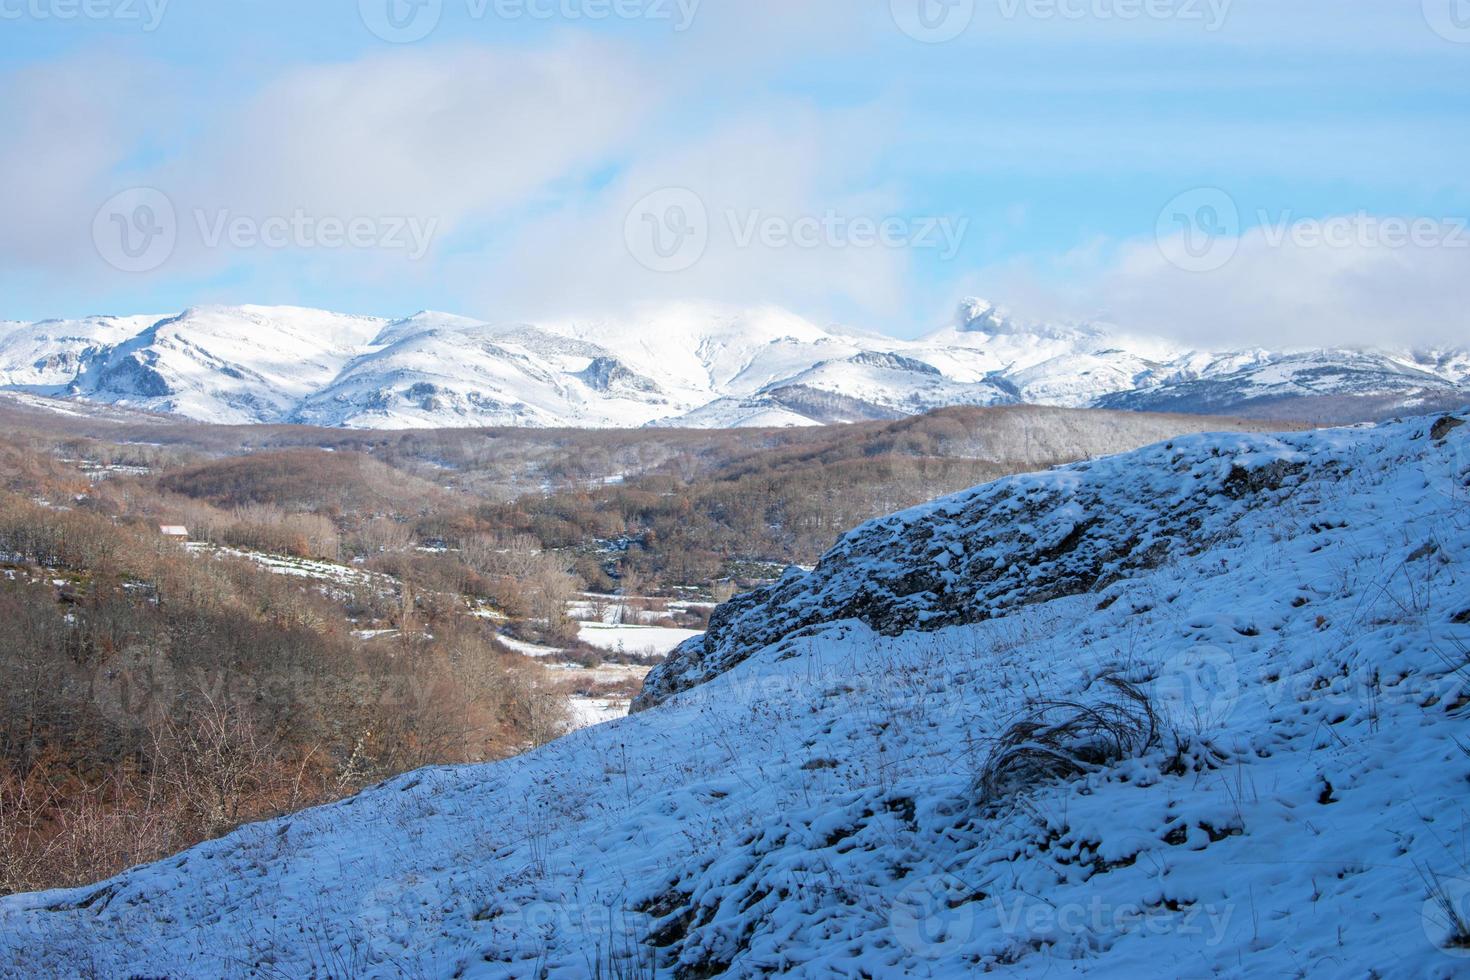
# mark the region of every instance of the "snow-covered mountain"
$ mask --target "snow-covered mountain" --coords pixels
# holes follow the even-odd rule
[[[0,899],[0,972],[7,976],[742,977],[1198,976],[1463,977],[1470,940],[1470,862],[1463,844],[1470,690],[1470,418],[1429,416],[1385,425],[1287,435],[1192,435],[1129,454],[986,485],[855,529],[816,567],[719,609],[710,630],[650,677],[638,714],[583,731],[502,764],[414,772],[342,803],[253,826],[92,887]]]
[[[983,300],[965,302],[953,324],[911,342],[816,325],[784,310],[769,308],[735,311],[680,304],[621,319],[505,324],[427,312],[396,321],[287,307],[198,307],[177,315],[0,324],[0,388],[140,408],[224,423],[299,423],[366,428],[469,426],[606,427],[668,426],[715,427],[804,425],[902,417],[952,405],[1034,404],[1300,418],[1315,421],[1356,420],[1460,406],[1470,400],[1470,348],[1429,351],[1203,351],[1097,324],[1060,325],[1021,322]]]

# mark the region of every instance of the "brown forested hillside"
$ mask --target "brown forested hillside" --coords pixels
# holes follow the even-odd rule
[[[782,563],[813,561],[840,533],[869,518],[1001,476],[1115,451],[1197,429],[1252,427],[1220,420],[1039,409],[953,410],[902,421],[808,430],[595,432],[503,430],[391,433],[219,428],[110,413],[60,415],[0,402],[0,662],[0,892],[78,882],[179,849],[245,821],[354,792],[380,778],[428,764],[476,761],[509,755],[564,731],[565,701],[539,665],[502,647],[501,632],[557,644],[571,658],[599,656],[579,644],[568,604],[584,588],[660,597],[697,591],[716,598],[778,572]],[[700,612],[683,604],[668,624],[698,627]],[[190,546],[161,534],[160,525],[186,525]]]

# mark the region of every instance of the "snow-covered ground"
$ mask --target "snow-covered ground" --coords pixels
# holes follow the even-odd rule
[[[250,561],[275,574],[316,580],[344,585],[370,585],[392,590],[397,588],[396,580],[382,573],[372,572],[334,562],[267,553],[190,541],[184,546],[190,550]]]
[[[690,638],[700,635],[701,631],[682,628],[638,625],[609,625],[593,622],[582,622],[579,629],[579,639],[599,649],[613,652],[640,655],[664,656]]]
[[[399,778],[347,802],[254,826],[92,888],[0,899],[0,961],[9,975],[604,977],[651,976],[967,977],[995,969],[1013,975],[1460,977],[1470,964],[1437,897],[1463,914],[1470,887],[1465,800],[1470,769],[1470,428],[1429,420],[1289,436],[1202,436],[969,492],[861,530],[809,576],[789,579],[767,617],[787,630],[752,650],[725,635],[706,652],[734,664],[640,714],[576,733],[522,757],[487,766],[428,770]],[[1064,737],[1053,739],[1076,776],[1035,772],[1045,731],[1016,737],[1018,720],[1083,716],[1122,703],[1120,683],[1149,695],[1159,724],[1123,726],[1118,753]],[[984,622],[940,593],[982,579]],[[989,544],[1003,523],[1022,524],[1008,553]],[[941,550],[917,563],[897,542],[931,542]],[[842,594],[827,574],[831,561],[846,569]]]
[[[714,608],[710,604],[680,600],[672,601],[658,597],[638,597],[627,602],[616,596],[587,593],[582,599],[568,603],[568,615],[579,624],[579,640],[601,650],[643,656],[665,656],[686,640],[701,634],[701,630],[659,625],[660,621],[667,622],[670,614],[697,608]]]
[[[623,717],[629,712],[631,698],[620,690],[641,684],[650,669],[647,665],[607,663],[591,668],[567,661],[567,649],[528,642],[503,633],[497,639],[515,653],[535,659],[554,672],[552,677],[564,688],[570,691],[571,729],[575,731]],[[646,621],[667,616],[667,612],[638,609],[622,603],[616,596],[588,594],[567,604],[568,614],[578,623],[580,641],[608,653],[661,658],[688,639],[700,635],[699,631],[650,625]],[[657,605],[665,600],[644,598],[637,605]],[[688,608],[691,602],[670,603],[670,607]]]
[[[566,650],[526,642],[501,634],[500,641],[514,651],[541,661],[553,670],[557,680],[570,690],[571,726],[574,731],[626,716],[630,707],[631,697],[612,691],[641,683],[651,669],[646,665],[607,663],[593,669],[564,661]],[[648,657],[664,657],[687,639],[701,635],[699,631],[649,625],[622,624],[616,621],[625,618],[642,619],[665,615],[661,613],[640,613],[598,601],[595,605],[586,601],[569,604],[569,613],[579,620],[578,638],[589,645],[614,654]],[[601,619],[590,619],[598,609],[604,609]]]
[[[651,669],[645,665],[606,664],[596,668],[584,668],[574,664],[557,664],[552,666],[553,678],[575,690],[611,690],[640,684]],[[571,729],[574,731],[622,718],[629,713],[631,698],[625,695],[573,693],[569,699],[571,714]]]
[[[509,649],[524,656],[541,659],[565,656],[567,651],[564,649],[540,645],[521,640],[503,633],[497,635],[497,640],[503,645]]]
[[[650,670],[647,665],[610,663],[591,668],[567,661],[567,649],[531,643],[503,633],[497,637],[503,645],[515,652],[539,661],[552,672],[553,680],[570,692],[571,730],[579,730],[623,717],[629,712],[631,698],[620,689],[639,686]],[[579,620],[579,640],[609,653],[654,657],[662,657],[690,638],[700,635],[698,631],[646,625],[622,625],[615,621],[624,618],[649,618],[663,613],[639,613],[603,602],[608,598],[598,596],[594,600],[569,603],[569,614]],[[589,619],[599,610],[603,610],[601,619]]]

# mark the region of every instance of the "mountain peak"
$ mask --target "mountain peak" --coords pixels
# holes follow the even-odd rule
[[[976,297],[969,297],[960,303],[956,314],[955,329],[964,332],[996,332],[994,328],[1000,327],[1006,322],[1007,312],[989,301]]]
[[[632,427],[664,422],[711,427],[820,423],[910,415],[955,405],[1033,404],[1355,421],[1465,404],[1470,353],[1451,351],[1430,356],[1352,351],[1190,351],[1166,340],[1132,335],[1098,323],[1051,323],[1020,318],[985,298],[973,297],[960,304],[951,325],[917,342],[824,326],[777,306],[736,308],[686,303],[647,308],[624,317],[534,323],[495,322],[425,309],[398,321],[287,306],[199,305],[170,317],[109,318],[58,324],[11,324],[0,335],[0,387],[54,390],[96,402],[170,412],[204,420],[265,423],[304,419],[323,425],[378,428],[501,425]],[[129,374],[138,358],[158,373],[146,385]],[[786,392],[779,417],[756,397]],[[441,393],[430,400],[413,394],[426,384]]]

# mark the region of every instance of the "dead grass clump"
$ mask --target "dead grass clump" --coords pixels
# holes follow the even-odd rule
[[[976,782],[981,801],[991,804],[1020,794],[1039,784],[1089,774],[1122,759],[1138,756],[1161,743],[1158,715],[1146,692],[1116,677],[1104,677],[1104,692],[1096,701],[1047,700],[1030,703],[1024,717],[1013,723],[999,736]]]

